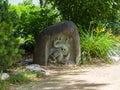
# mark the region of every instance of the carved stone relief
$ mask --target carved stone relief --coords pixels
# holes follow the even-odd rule
[[[68,39],[64,37],[60,36],[56,38],[55,38],[52,43],[52,48],[50,48],[48,59],[48,63],[56,64],[60,63],[58,64],[66,64],[67,60],[68,61],[70,57],[69,46],[70,48],[69,43],[69,39]]]
[[[33,62],[41,65],[62,65],[77,64],[80,58],[80,43],[79,34],[76,26],[73,22],[69,21],[66,21],[64,22],[47,27],[44,31],[40,33],[40,34],[36,40],[36,42],[33,58]]]

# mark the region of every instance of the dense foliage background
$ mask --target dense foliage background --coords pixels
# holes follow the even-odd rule
[[[55,23],[60,22],[59,13],[56,9],[52,9],[52,8],[51,4],[47,4],[49,5],[43,8],[39,6],[36,6],[32,4],[31,5],[27,4],[28,5],[24,4],[26,5],[22,4],[21,4],[17,6],[11,5],[9,11],[10,9],[10,12],[14,13],[15,16],[11,17],[13,18],[15,17],[17,22],[15,23],[14,24],[14,34],[17,38],[18,37],[24,38],[25,46],[25,47],[28,51],[32,51],[33,50],[33,46],[35,41],[36,36],[46,27]]]
[[[83,26],[88,27],[91,21],[94,21],[96,24],[98,21],[102,21],[103,23],[107,23],[118,22],[120,19],[120,1],[118,0],[61,0],[63,1],[57,0],[46,0],[50,3],[52,2],[50,1],[54,1],[53,2],[54,7],[57,7],[61,14],[63,18],[63,20],[70,20],[76,23],[77,24],[79,24]]]

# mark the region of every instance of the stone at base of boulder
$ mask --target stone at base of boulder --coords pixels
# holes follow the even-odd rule
[[[39,64],[33,64],[25,66],[25,68],[31,71],[39,72],[43,72],[45,75],[49,75],[49,72],[41,67],[40,66]]]

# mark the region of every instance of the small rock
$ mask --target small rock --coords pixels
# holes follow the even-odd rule
[[[41,71],[40,65],[36,64],[33,64],[25,66],[25,68],[30,70],[31,71]]]
[[[41,68],[39,64],[33,64],[25,66],[25,68],[31,71],[40,72],[44,72],[46,74],[44,75],[49,75],[49,72],[46,70],[42,68]]]
[[[2,73],[1,78],[0,76],[1,80],[5,80],[11,76],[7,73]]]
[[[113,61],[117,61],[116,62],[120,60],[120,57],[118,56],[112,56],[109,58]]]

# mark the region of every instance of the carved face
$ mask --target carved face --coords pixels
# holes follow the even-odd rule
[[[61,51],[63,55],[67,55],[68,53],[68,49],[64,44],[62,48],[61,46]]]

